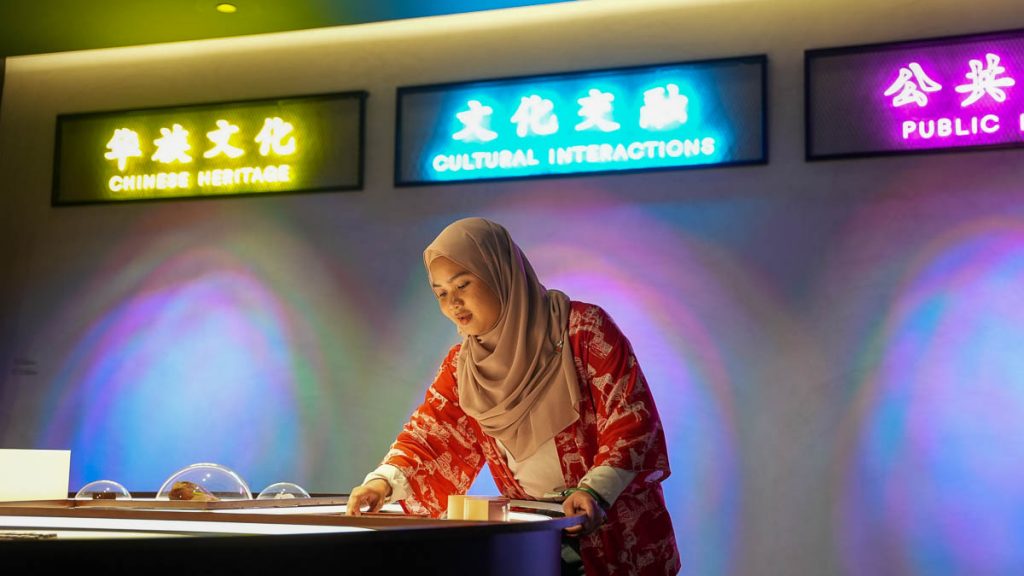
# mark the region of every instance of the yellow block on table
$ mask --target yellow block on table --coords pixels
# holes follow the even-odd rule
[[[452,520],[504,521],[508,521],[509,505],[509,499],[504,497],[492,497],[457,495],[448,495],[447,519]]]
[[[481,497],[467,496],[465,500],[465,506],[464,519],[469,520],[494,521],[508,521],[509,501],[507,498],[499,497]]]
[[[465,518],[465,507],[466,495],[448,495],[447,519],[452,520],[461,520]]]

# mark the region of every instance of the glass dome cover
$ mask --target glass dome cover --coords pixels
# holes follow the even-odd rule
[[[163,483],[157,494],[157,500],[210,501],[252,500],[252,494],[248,485],[238,474],[226,467],[212,463],[196,463],[174,473]]]
[[[310,494],[300,486],[296,484],[288,482],[278,482],[268,486],[257,496],[257,500],[277,499],[310,498]]]
[[[124,486],[117,482],[110,480],[96,480],[85,485],[75,494],[75,500],[131,500],[132,496]]]

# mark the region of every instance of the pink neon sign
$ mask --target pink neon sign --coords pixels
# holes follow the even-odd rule
[[[914,151],[1024,145],[1024,30],[994,34],[894,44],[811,51],[806,56],[807,90],[808,158],[818,158],[896,153]]]

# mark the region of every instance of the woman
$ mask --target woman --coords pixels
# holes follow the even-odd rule
[[[450,494],[465,494],[486,460],[501,493],[515,499],[563,499],[565,514],[585,516],[582,524],[566,531],[577,539],[586,574],[676,574],[680,559],[659,482],[670,474],[662,426],[651,395],[629,343],[604,311],[542,287],[524,254],[501,225],[476,217],[453,222],[425,249],[424,262],[442,313],[454,323],[464,340],[450,350],[423,404],[414,412],[379,467],[350,496],[348,511],[357,516],[365,506],[373,512],[389,501],[400,501],[407,512],[441,516]]]

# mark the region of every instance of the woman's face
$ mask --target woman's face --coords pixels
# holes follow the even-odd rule
[[[485,282],[458,264],[444,257],[438,257],[431,262],[428,267],[432,288],[437,299],[441,312],[455,324],[461,333],[472,336],[482,335],[494,327],[500,317],[501,309],[500,302],[497,296]]]

